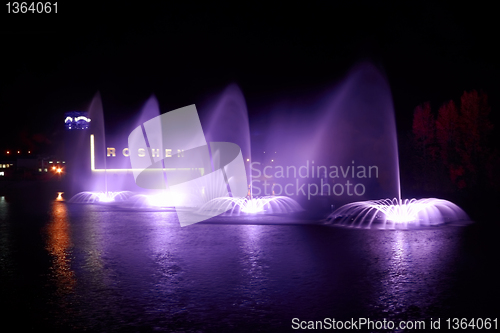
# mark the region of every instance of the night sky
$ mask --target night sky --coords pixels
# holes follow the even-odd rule
[[[96,91],[101,93],[106,121],[133,117],[151,94],[156,94],[163,112],[198,102],[234,82],[239,84],[245,95],[251,118],[266,118],[260,106],[270,101],[295,94],[307,94],[335,84],[359,61],[370,60],[386,75],[391,85],[399,132],[411,130],[411,119],[415,106],[429,100],[434,111],[443,103],[453,98],[457,103],[464,90],[481,89],[489,95],[493,121],[497,124],[499,61],[496,10],[475,2],[442,4],[418,2],[413,6],[393,4],[368,4],[345,2],[318,6],[311,2],[294,5],[242,5],[238,3],[216,7],[207,2],[201,6],[178,6],[139,2],[102,5],[70,2],[58,4],[58,14],[7,14],[7,5],[2,8],[0,35],[2,55],[0,75],[0,150],[53,147],[63,127],[64,112],[86,109]]]

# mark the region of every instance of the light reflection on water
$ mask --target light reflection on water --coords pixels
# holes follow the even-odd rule
[[[132,330],[187,331],[287,331],[294,317],[315,320],[331,317],[347,319],[356,316],[384,319],[425,318],[442,314],[455,314],[454,309],[467,307],[449,303],[454,293],[460,292],[458,278],[463,272],[458,264],[464,252],[462,244],[466,229],[447,227],[428,230],[386,231],[348,229],[318,225],[251,224],[248,218],[241,224],[221,218],[221,223],[201,224],[181,228],[174,212],[134,212],[96,205],[69,205],[61,201],[51,201],[47,215],[34,215],[31,211],[20,209],[12,211],[10,204],[0,200],[1,246],[2,272],[25,279],[13,280],[1,290],[23,290],[26,284],[36,285],[24,293],[16,310],[39,313],[47,327],[64,330],[111,331],[126,328]],[[25,246],[24,237],[31,237],[30,245],[20,257],[17,243]],[[45,236],[41,248],[35,243],[41,227]],[[8,270],[6,264],[9,260],[17,266]],[[44,253],[48,257],[47,268],[43,263]]]
[[[70,228],[67,208],[65,204],[58,200],[57,200],[52,203],[51,216],[50,222],[47,227],[47,235],[48,233],[46,249],[53,257],[52,265],[53,275],[57,280],[58,293],[68,293],[73,291],[76,283],[75,274],[71,267],[72,251],[72,245],[70,233]]]
[[[382,232],[369,235],[377,235],[377,240],[373,239],[367,243],[377,274],[372,277],[380,282],[375,289],[374,297],[371,303],[375,310],[384,314],[386,318],[394,320],[403,318],[418,319],[428,309],[438,304],[442,304],[444,299],[448,299],[453,288],[453,278],[450,274],[458,260],[459,235],[462,230],[451,228],[430,230],[414,230],[410,231],[398,230],[390,232]]]
[[[269,267],[264,254],[265,246],[261,242],[266,240],[263,234],[267,226],[259,225],[243,225],[241,229],[240,244],[239,249],[242,253],[239,260],[240,272],[243,276],[242,283],[236,293],[241,296],[236,305],[243,307],[250,307],[255,309],[269,301],[269,295],[267,292],[269,278]]]

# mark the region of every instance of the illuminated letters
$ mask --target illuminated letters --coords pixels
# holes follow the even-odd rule
[[[116,156],[115,149],[116,148],[108,147],[107,150],[107,155],[108,157],[111,156],[115,157]]]
[[[151,153],[152,157],[160,157],[160,149],[155,149],[151,148]]]
[[[141,157],[145,157],[146,155],[146,151],[147,149],[150,153],[151,157],[163,157],[161,156],[162,150],[159,148],[153,148],[149,147],[147,148],[139,148],[137,152],[137,156]],[[116,157],[116,148],[112,147],[107,147],[106,149],[106,153],[107,157]],[[128,147],[122,149],[122,155],[125,157],[130,157],[130,151]],[[168,157],[172,157],[172,149],[165,149],[164,157],[166,158]],[[177,157],[184,157],[184,150],[178,149],[177,150]]]

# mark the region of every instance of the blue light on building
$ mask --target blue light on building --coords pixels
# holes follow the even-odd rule
[[[73,112],[69,112],[65,113],[65,118],[64,122],[65,124],[65,128],[68,130],[85,130],[89,128],[91,120],[88,116],[88,112],[79,112],[75,111]]]

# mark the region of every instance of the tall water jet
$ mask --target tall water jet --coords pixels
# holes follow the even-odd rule
[[[322,201],[322,205],[326,207],[361,199],[365,200],[383,197],[400,197],[399,182],[399,168],[394,113],[389,86],[384,76],[372,64],[362,63],[349,72],[346,78],[334,87],[312,96],[301,96],[270,110],[271,119],[262,131],[265,137],[260,150],[259,158],[261,163],[255,166],[261,176],[253,187],[260,187],[261,192],[266,191],[264,185],[269,184],[268,188],[281,192],[293,193],[292,196],[302,204],[309,204],[313,201]]]
[[[133,129],[143,125],[147,121],[161,115],[157,98],[153,95],[148,98],[139,111],[135,119],[123,122],[121,126],[115,126],[114,131],[108,131],[106,134],[107,145],[106,150],[106,161],[108,185],[108,189],[112,191],[124,191],[126,190],[135,192],[139,191],[142,192],[146,191],[136,185],[131,168],[130,154],[137,154],[138,152],[133,152],[129,151],[127,139],[129,134]]]
[[[314,158],[339,165],[348,165],[351,160],[354,168],[354,160],[362,166],[377,166],[377,183],[371,183],[372,191],[366,190],[367,195],[362,197],[366,201],[357,201],[346,204],[330,214],[325,221],[346,226],[387,229],[428,227],[456,221],[468,221],[468,216],[460,207],[446,200],[432,198],[424,199],[403,199],[401,195],[399,161],[395,120],[389,86],[386,80],[373,65],[361,64],[350,76],[337,92],[322,116],[323,125],[319,126],[310,143],[315,147],[325,148],[321,143],[324,139],[334,144],[326,160],[313,154]],[[373,200],[381,197],[393,197],[394,199]],[[357,170],[362,172],[364,168],[358,166]],[[352,179],[356,175],[352,169]],[[331,124],[338,124],[332,128]]]
[[[75,194],[68,202],[79,203],[116,202],[125,200],[130,197],[130,193],[117,191],[117,180],[109,181],[110,174],[108,170],[107,157],[109,154],[106,144],[106,134],[103,110],[101,98],[99,92],[94,95],[87,111],[90,124],[89,128],[78,133],[79,137],[79,145],[73,148],[78,152],[78,157],[69,162],[73,165],[72,172],[72,178],[73,188],[78,190],[79,193]]]
[[[176,206],[183,206],[185,203],[185,198],[183,194],[179,193],[174,193],[169,188],[169,184],[167,174],[168,172],[166,168],[168,164],[165,150],[171,148],[163,139],[165,129],[161,125],[152,132],[150,130],[146,136],[148,140],[142,149],[158,152],[157,160],[160,155],[163,157],[155,163],[157,167],[162,169],[162,174],[159,179],[155,176],[155,180],[164,185],[154,189],[147,189],[141,188],[136,184],[132,171],[128,176],[133,183],[132,187],[136,188],[135,195],[124,203],[127,207],[135,209],[172,209]],[[131,130],[141,128],[141,132],[145,133],[147,123],[160,116],[160,110],[158,101],[153,94],[143,106],[140,112],[139,116]],[[130,158],[127,158],[127,165],[131,169]],[[139,152],[133,151],[128,154],[136,154]],[[177,156],[175,151],[170,154]],[[128,149],[132,149],[128,143]]]
[[[218,197],[206,203],[201,209],[204,210],[206,205],[227,215],[236,216],[243,214],[270,213],[288,213],[302,210],[299,204],[290,198],[281,196],[270,196],[256,197],[253,192],[252,185],[251,163],[253,162],[251,154],[251,139],[247,108],[244,96],[239,87],[235,84],[231,84],[225,89],[217,100],[208,109],[204,126],[206,130],[206,136],[209,142],[231,142],[237,144],[241,149],[245,164],[249,189],[248,194],[246,198],[230,197]]]
[[[82,112],[77,111],[68,113],[65,122],[66,131],[65,140],[66,150],[67,170],[70,177],[70,192],[74,194],[81,191],[106,191],[106,181],[105,177],[95,175],[91,170],[96,164],[105,169],[106,158],[105,155],[105,141],[104,120],[101,101],[100,94],[96,93],[93,97],[86,111]],[[81,117],[85,120],[87,126],[74,126],[82,120]]]
[[[244,160],[247,162],[251,162],[251,152],[250,129],[248,117],[248,112],[244,96],[240,88],[236,84],[232,84],[227,87],[224,90],[216,100],[206,107],[206,111],[202,119],[202,123],[205,133],[206,138],[208,142],[231,142],[237,144],[241,149]],[[247,166],[247,179],[250,179],[251,175]]]
[[[314,148],[308,156],[310,160],[320,161],[321,165],[352,166],[356,165],[355,178],[359,175],[369,177],[370,166],[376,166],[378,172],[377,181],[370,184],[365,197],[375,196],[382,197],[396,197],[401,198],[396,126],[391,92],[387,80],[373,64],[363,63],[353,69],[346,80],[338,87],[336,92],[331,98],[326,100],[325,106],[319,115],[319,121],[310,143]]]
[[[91,137],[90,140],[93,150],[91,153],[91,169],[99,168],[104,169],[103,175],[93,174],[92,188],[89,190],[96,191],[101,191],[107,194],[108,190],[106,167],[106,146],[105,127],[102,103],[99,91],[93,98],[88,111],[89,117],[92,122],[90,128]]]

